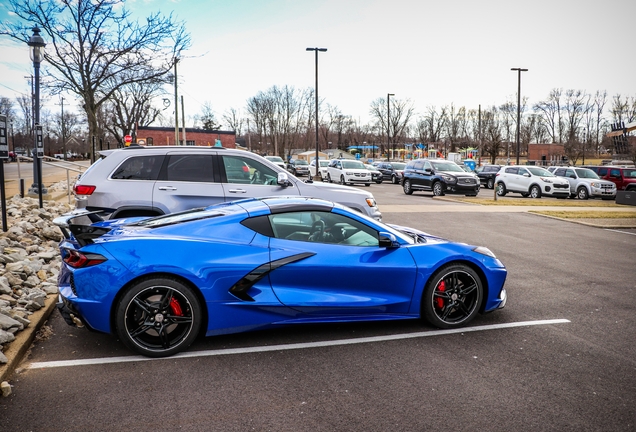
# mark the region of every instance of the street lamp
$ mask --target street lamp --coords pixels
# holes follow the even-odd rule
[[[519,165],[520,141],[520,106],[521,76],[521,72],[529,71],[528,69],[518,68],[511,68],[512,71],[518,71],[518,94],[517,115],[517,119],[516,142],[516,149],[517,147],[516,156],[516,165]]]
[[[33,63],[35,73],[34,80],[34,105],[35,141],[33,159],[33,163],[34,183],[29,191],[29,195],[38,193],[39,199],[39,207],[43,208],[42,198],[42,194],[48,192],[42,188],[42,170],[41,159],[43,156],[43,141],[42,132],[40,124],[40,104],[39,81],[39,76],[40,64],[43,59],[43,51],[46,44],[40,34],[40,30],[37,26],[32,29],[33,34],[27,43],[31,50],[31,59]]]
[[[387,98],[387,162],[389,161],[389,157],[390,139],[390,96],[394,96],[394,94],[387,93]]]
[[[316,176],[318,180],[322,180],[320,173],[319,166],[319,128],[318,121],[319,121],[318,106],[318,52],[326,52],[328,48],[320,48],[317,47],[313,48],[306,48],[306,51],[315,51],[315,113],[316,129],[315,133],[316,143],[316,153],[315,157],[316,163]]]

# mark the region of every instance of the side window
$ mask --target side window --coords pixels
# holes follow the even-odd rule
[[[238,156],[227,156],[223,155],[222,158],[226,176],[227,183],[248,184],[273,185],[277,184],[277,179],[278,173],[267,166],[256,160],[250,158]]]
[[[212,155],[169,155],[166,171],[166,181],[173,181],[206,182],[213,182],[213,174]]]
[[[524,168],[518,168],[518,174],[521,175],[529,174],[529,172]]]
[[[128,158],[115,170],[111,176],[112,179],[125,180],[156,180],[158,177],[164,157],[160,154],[155,156],[140,156]]]
[[[518,174],[519,169],[516,167],[509,167],[505,169],[505,173],[510,174]]]
[[[320,243],[339,244],[353,246],[379,246],[378,233],[374,230],[348,217],[328,212],[310,211],[306,212],[292,212],[269,215],[274,237],[289,240]]]
[[[423,167],[424,170],[432,170],[432,167],[429,161],[425,161]]]
[[[563,168],[559,168],[553,173],[557,176],[562,176],[566,175],[565,173],[565,169]]]
[[[416,160],[413,165],[413,169],[420,170],[422,170],[424,165],[424,162],[420,160]]]
[[[610,172],[610,177],[615,177],[619,178],[621,177],[620,170],[618,169],[611,169]]]
[[[608,169],[606,168],[599,168],[598,173],[599,177],[606,176],[608,171]]]
[[[573,178],[577,178],[576,177],[575,173],[573,169],[567,169],[566,173],[565,171],[565,176],[568,177],[574,176],[573,177]],[[563,171],[563,169],[560,170]],[[557,175],[559,175],[558,173]]]

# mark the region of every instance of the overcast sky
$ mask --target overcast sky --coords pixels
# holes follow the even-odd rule
[[[634,29],[636,25],[636,0],[537,0],[531,1],[495,0],[209,0],[129,0],[124,3],[140,19],[155,11],[173,12],[178,19],[184,21],[194,43],[178,65],[179,91],[184,97],[186,115],[198,114],[204,102],[210,102],[220,122],[224,111],[232,107],[244,111],[246,99],[275,85],[288,85],[300,89],[315,86],[315,56],[306,47],[324,47],[329,51],[319,54],[319,97],[362,123],[369,121],[369,103],[392,92],[397,99],[413,101],[417,113],[424,113],[429,106],[449,105],[484,108],[516,99],[517,73],[509,69],[518,67],[530,69],[522,74],[522,96],[528,96],[530,105],[546,98],[552,88],[585,90],[590,93],[606,90],[610,98],[617,94],[636,97],[636,49],[634,45]],[[25,76],[33,73],[27,47],[14,47],[10,41],[0,40],[0,95],[12,97],[30,91]],[[50,101],[46,108],[58,110],[58,101]],[[0,18],[5,18],[4,1],[0,0]]]

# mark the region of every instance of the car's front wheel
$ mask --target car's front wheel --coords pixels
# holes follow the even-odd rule
[[[344,175],[341,175],[340,178],[340,184],[344,185],[346,184]]]
[[[328,172],[327,177],[327,179],[329,183],[332,183],[332,180],[330,175]]]
[[[438,270],[431,278],[424,290],[421,315],[433,326],[441,328],[453,328],[463,326],[469,323],[477,314],[481,305],[484,290],[482,281],[475,271],[465,264],[452,264]]]
[[[444,194],[443,186],[441,182],[440,181],[436,181],[433,185],[432,189],[433,191],[433,195],[436,196],[443,196]]]
[[[406,179],[405,178],[403,185],[403,190],[405,194],[410,195],[413,193],[410,180]]]
[[[587,190],[584,186],[581,186],[577,191],[577,198],[582,200],[586,200],[589,198],[589,194]]]
[[[530,197],[533,198],[541,198],[541,190],[539,186],[535,185],[533,185],[530,189]]]
[[[398,184],[399,182],[399,181],[396,175],[393,175],[391,179],[392,184]]]
[[[192,288],[175,279],[169,278],[151,278],[140,281],[128,289],[118,302],[115,311],[115,323],[118,336],[129,349],[148,357],[164,357],[172,355],[184,350],[197,338],[202,321],[202,311],[199,300]]]

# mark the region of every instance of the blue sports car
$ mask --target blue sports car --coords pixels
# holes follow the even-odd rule
[[[60,245],[63,262],[59,276],[60,302],[58,307],[68,324],[84,323],[89,329],[116,334],[129,349],[146,356],[157,357],[169,356],[187,348],[202,331],[209,336],[291,324],[423,318],[437,328],[453,328],[466,325],[478,314],[504,307],[506,300],[504,285],[507,273],[503,264],[486,248],[451,242],[414,229],[381,223],[341,205],[317,199],[293,197],[278,197],[238,201],[151,218],[133,218],[102,221],[91,212],[74,212],[55,219],[65,236]]]

